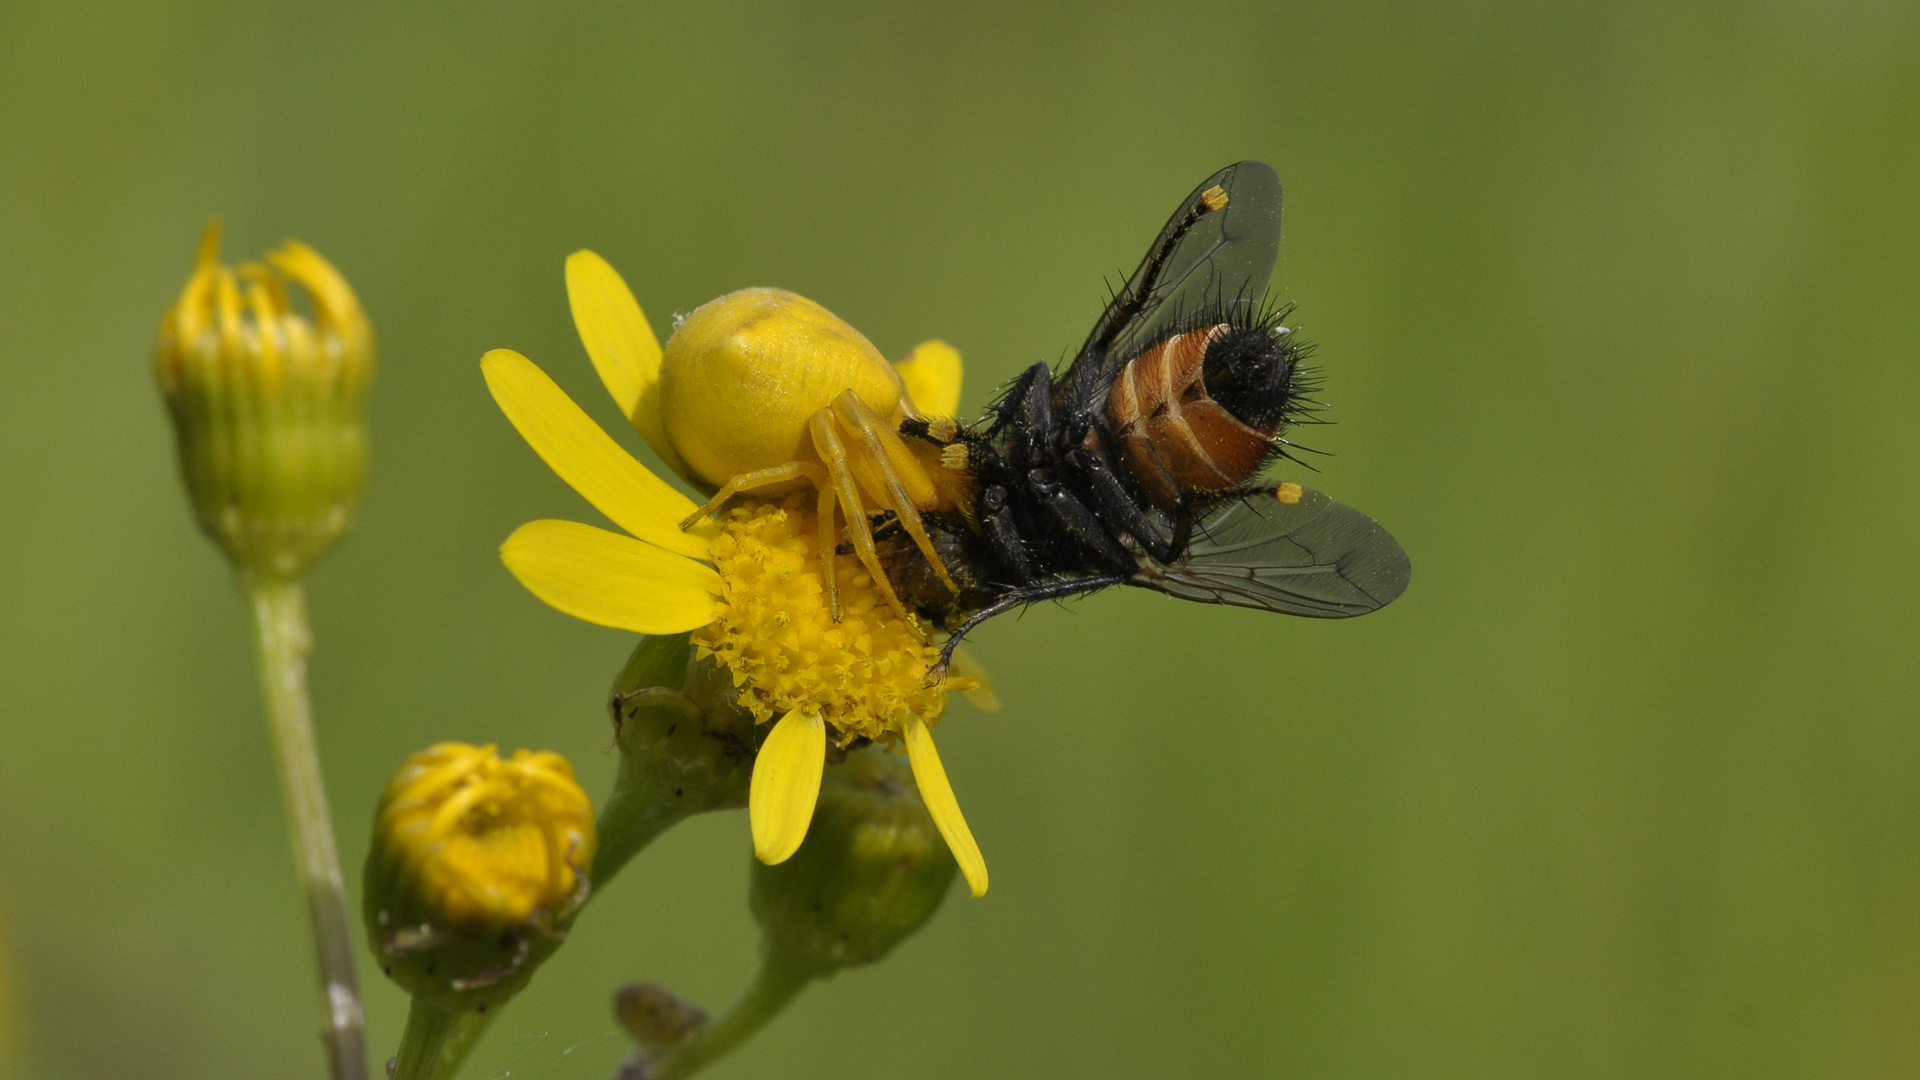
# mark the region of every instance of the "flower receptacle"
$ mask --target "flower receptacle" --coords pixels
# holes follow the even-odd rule
[[[674,824],[698,813],[746,806],[755,755],[766,731],[756,727],[753,716],[740,706],[730,675],[710,658],[695,659],[688,634],[644,637],[615,682],[609,701],[621,761],[615,787],[599,818],[600,843],[592,877],[602,885],[648,842]]]
[[[824,977],[842,968],[874,963],[923,926],[941,906],[958,867],[919,793],[912,773],[902,756],[871,747],[849,753],[844,762],[826,767],[812,826],[794,856],[776,865],[753,862],[750,904],[763,930],[763,947],[769,961]]]

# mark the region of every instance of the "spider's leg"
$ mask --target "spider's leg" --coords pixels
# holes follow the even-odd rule
[[[730,479],[709,502],[681,522],[679,526],[683,531],[692,527],[705,517],[718,509],[729,499],[739,493],[805,477],[822,487],[826,486],[826,476],[818,467],[806,462],[794,461],[782,465],[741,474]]]
[[[839,500],[841,512],[856,553],[871,575],[875,584],[894,611],[909,625],[916,625],[894,591],[879,562],[870,527],[855,478],[849,467],[847,452],[836,430],[831,408],[822,408],[810,418],[809,425],[816,450],[826,466]]]
[[[892,503],[892,509],[927,561],[950,591],[956,595],[960,592],[936,551],[919,514],[917,503],[932,505],[938,496],[934,486],[908,448],[869,405],[850,390],[840,394],[832,403],[835,418],[858,437],[871,462],[880,475]],[[923,492],[910,492],[907,485],[911,479]]]
[[[836,494],[832,482],[824,482],[819,485],[817,511],[818,531],[818,547],[822,570],[822,578],[832,620],[837,623],[841,618],[835,565],[837,556],[834,525]]]

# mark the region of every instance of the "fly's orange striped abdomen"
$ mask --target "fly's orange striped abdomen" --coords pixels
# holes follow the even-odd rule
[[[1226,323],[1177,334],[1134,358],[1116,378],[1109,395],[1108,414],[1129,470],[1155,507],[1175,513],[1182,493],[1190,490],[1209,491],[1235,487],[1248,481],[1268,455],[1278,424],[1263,430],[1244,424],[1208,395],[1203,370],[1207,348],[1232,328]]]

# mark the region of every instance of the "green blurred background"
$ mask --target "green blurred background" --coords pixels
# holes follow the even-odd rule
[[[444,737],[561,749],[598,796],[613,773],[601,696],[634,639],[547,610],[499,567],[495,545],[530,517],[596,518],[522,443],[486,397],[476,361],[491,346],[530,354],[611,428],[620,423],[570,328],[561,259],[591,245],[624,272],[657,326],[727,289],[776,283],[827,303],[892,355],[937,334],[966,352],[970,413],[1000,381],[1081,341],[1103,295],[1196,180],[1242,156],[1274,162],[1289,191],[1278,289],[1320,351],[1336,420],[1306,441],[1335,454],[1311,482],[1387,522],[1416,560],[1412,590],[1380,616],[1334,625],[1113,593],[992,623],[976,640],[1008,706],[998,717],[954,708],[940,746],[995,878],[987,899],[958,896],[888,962],[823,984],[714,1077],[1892,1077],[1920,1072],[1920,422],[1920,10],[1910,3],[1009,5],[971,12],[890,4],[625,6],[549,3],[151,5],[6,1],[0,33],[0,901],[28,1077],[318,1077],[317,995],[235,589],[188,516],[148,364],[155,323],[184,281],[204,218],[225,216],[230,259],[300,236],[350,276],[382,338],[373,484],[358,531],[312,581],[320,737],[353,878],[379,786],[404,754]],[[619,879],[481,1048],[468,1077],[601,1080],[623,1049],[606,1010],[615,983],[643,976],[724,1005],[753,967],[743,814],[682,826]],[[371,1036],[381,1058],[396,1044],[404,1000],[367,969]]]

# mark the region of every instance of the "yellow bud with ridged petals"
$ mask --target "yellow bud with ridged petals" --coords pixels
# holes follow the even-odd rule
[[[896,417],[904,398],[900,376],[863,335],[821,305],[783,289],[751,288],[725,295],[695,310],[680,323],[664,349],[660,370],[660,407],[666,438],[685,464],[689,481],[713,490],[739,475],[796,461],[817,460],[809,438],[808,420],[844,391],[851,390],[883,417]]]
[[[347,531],[366,483],[368,447],[365,399],[374,373],[373,331],[345,278],[314,250],[292,240],[263,261],[228,268],[219,259],[220,228],[216,219],[205,229],[193,276],[161,324],[155,356],[155,374],[174,420],[181,472],[202,528],[249,574],[297,578]],[[304,292],[309,315],[296,312],[294,302]]]
[[[566,929],[586,898],[596,839],[592,807],[566,760],[556,753],[521,750],[503,758],[494,747],[444,741],[410,757],[391,780],[380,802],[365,877],[365,911],[370,939],[386,974],[418,998],[454,1012],[485,1010],[515,994],[564,937]]]

